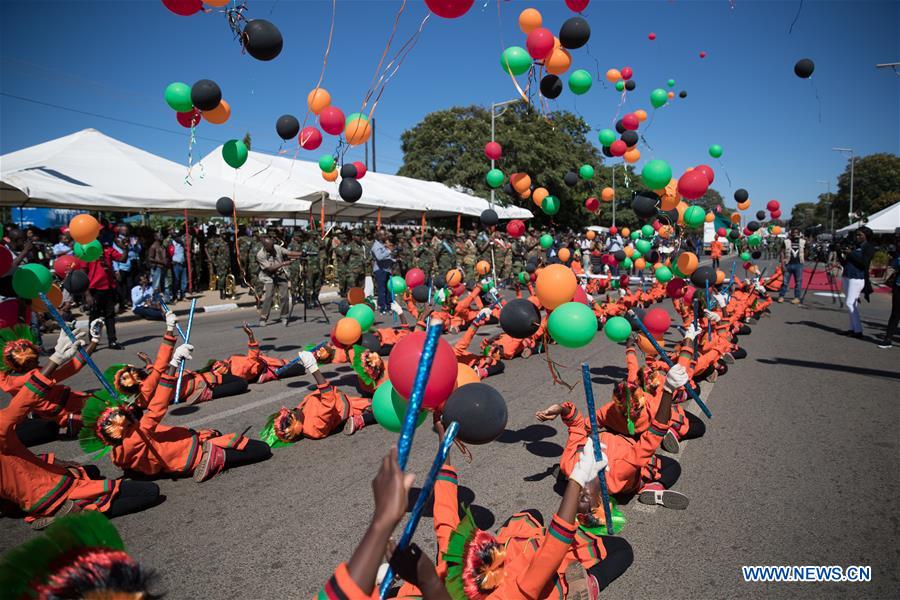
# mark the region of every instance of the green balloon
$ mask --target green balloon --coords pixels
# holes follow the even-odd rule
[[[664,105],[668,102],[668,94],[664,89],[658,88],[652,91],[650,97],[651,104],[654,108],[658,108]]]
[[[542,249],[549,249],[553,244],[553,237],[549,234],[543,234],[540,239],[540,245]]]
[[[716,158],[721,157],[723,153],[723,149],[721,145],[717,144],[714,144],[709,147],[709,153],[711,157]]]
[[[402,276],[396,275],[391,277],[389,281],[389,289],[394,295],[398,295],[403,293],[407,290],[407,285],[405,280]]]
[[[329,173],[333,171],[336,167],[336,161],[333,155],[327,154],[323,154],[319,159],[318,163],[320,168],[322,172]]]
[[[611,289],[619,289],[620,287],[620,283],[619,279],[612,279],[610,285]]]
[[[631,256],[632,261],[637,260],[637,259],[642,257],[643,255],[642,253],[635,249],[634,251],[633,249],[632,258]]]
[[[569,88],[574,94],[579,95],[586,93],[592,86],[592,77],[588,71],[581,69],[572,72],[568,80],[568,84]]]
[[[630,257],[626,257],[620,264],[621,268],[627,270],[631,269],[633,265],[633,261]]]
[[[674,276],[671,270],[667,266],[663,266],[655,271],[655,276],[658,282],[665,283],[671,280]]]
[[[644,185],[653,190],[665,188],[672,178],[672,172],[671,168],[666,161],[656,159],[650,161],[644,165],[641,175],[642,181]]]
[[[683,219],[684,219],[685,224],[691,227],[697,227],[703,224],[705,220],[706,212],[701,206],[694,205],[688,207],[685,211]]]
[[[646,255],[650,253],[652,245],[650,241],[645,239],[640,239],[635,242],[635,247],[642,255]]]
[[[586,305],[579,302],[569,302],[561,305],[552,311],[548,320],[548,329],[550,334],[557,343],[568,348],[580,348],[591,342],[597,330],[597,319],[592,309]]]
[[[617,139],[616,132],[610,129],[601,129],[598,136],[601,145],[608,147]]]
[[[530,68],[532,63],[532,59],[526,50],[517,46],[511,46],[504,50],[501,56],[501,68],[506,72],[512,75],[521,75],[527,72]]]
[[[485,177],[486,181],[491,188],[497,188],[501,186],[504,182],[505,177],[503,172],[500,169],[494,168],[489,170]]]
[[[387,430],[398,433],[402,430],[405,419],[408,403],[393,387],[388,379],[376,388],[372,402],[373,415],[378,423]],[[425,420],[427,411],[422,410],[419,415],[416,426],[421,425]]]
[[[35,299],[42,293],[46,294],[52,286],[53,279],[52,275],[48,269],[42,265],[37,263],[21,265],[13,274],[12,281],[12,288],[19,297],[27,299]]]
[[[740,253],[740,259],[743,261],[747,261],[751,260],[751,253],[747,251],[745,251]]]
[[[625,82],[622,80],[618,80],[615,85],[615,89],[618,91],[624,91],[625,87]]]
[[[633,240],[637,240],[642,238],[642,234],[641,230],[637,229],[631,232],[630,233],[630,238]]]
[[[355,320],[356,320],[359,324],[363,332],[368,331],[374,323],[375,315],[371,307],[364,303],[360,303],[350,307],[345,316]]]
[[[604,327],[604,332],[608,339],[615,343],[623,342],[629,338],[632,332],[632,326],[626,318],[619,316],[615,316],[608,319]]]
[[[668,87],[674,87],[675,83],[675,80],[673,79],[669,79],[667,82]]]
[[[193,110],[193,105],[191,99],[191,88],[187,84],[179,82],[175,82],[170,84],[166,87],[164,95],[166,103],[174,110],[180,112],[187,112]]]
[[[249,151],[246,145],[241,140],[232,139],[224,144],[222,150],[222,154],[225,161],[228,165],[236,169],[241,167],[246,161],[248,157]]]
[[[747,238],[748,245],[752,248],[758,247],[761,243],[761,238],[758,234],[753,234]]]
[[[584,180],[589,180],[593,178],[595,174],[595,168],[588,164],[583,164],[579,169],[579,176]]]
[[[653,238],[655,231],[652,225],[646,224],[641,228],[642,234],[643,232],[643,237],[648,238]]]
[[[86,262],[92,262],[97,260],[103,255],[103,249],[101,244],[98,240],[95,240],[85,245],[75,242],[73,252],[76,257]]]
[[[551,216],[556,214],[559,210],[560,206],[560,201],[556,196],[548,195],[542,200],[541,207],[544,213]]]
[[[525,284],[529,283],[530,281],[530,275],[525,271],[521,271],[518,275],[518,279],[520,283]]]

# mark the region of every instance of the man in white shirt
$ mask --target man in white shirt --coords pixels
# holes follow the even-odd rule
[[[142,318],[150,320],[165,320],[165,316],[157,297],[157,293],[150,284],[150,279],[148,275],[144,273],[139,276],[138,284],[131,289],[131,299],[134,313]]]

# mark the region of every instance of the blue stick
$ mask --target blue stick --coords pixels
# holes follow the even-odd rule
[[[398,463],[401,469],[405,469],[412,443],[420,409],[433,362],[438,341],[444,325],[440,319],[433,319],[429,324],[426,334],[426,338],[417,370],[413,388],[410,394],[405,418],[398,443]]]
[[[445,434],[426,479],[418,496],[402,534],[396,546],[396,551],[402,551],[408,547],[417,527],[426,503],[432,494],[439,471],[444,464],[458,431],[458,423],[453,421],[446,430]],[[384,599],[390,588],[394,576],[393,569],[389,566],[379,589],[379,598]]]
[[[184,332],[176,322],[176,329],[184,342],[187,339]],[[159,300],[160,304],[164,311],[169,312],[169,309],[165,303],[162,299]]]
[[[582,371],[585,394],[591,427],[591,431],[590,436],[593,442],[595,460],[599,462],[603,459],[599,438],[599,428],[597,420],[589,367],[588,362],[582,363]],[[598,475],[605,518],[607,531],[608,535],[613,535],[613,527],[609,497],[605,475],[605,468],[601,468]]]
[[[106,391],[113,398],[120,396],[107,380],[88,354],[83,347],[79,347],[78,351],[80,356],[92,371]],[[54,306],[44,293],[40,293],[40,298],[44,303],[48,310],[71,341],[75,342],[77,338],[65,322]]]
[[[731,297],[734,283],[735,272],[736,264],[736,260],[731,263],[732,265],[730,279],[727,294],[729,301]]]
[[[181,393],[183,377],[185,366],[183,358],[180,363],[179,368],[175,391],[174,402],[176,404],[181,402]],[[194,298],[191,303],[186,332],[184,336],[184,343],[189,343],[196,303],[196,298]]]
[[[694,299],[694,325],[695,329],[699,329],[699,314],[700,306],[699,299]],[[694,347],[693,352],[694,360],[696,360],[698,356],[698,344],[694,343]]]
[[[300,356],[290,361],[284,365],[276,369],[275,373],[277,377],[279,377],[292,366],[300,362]],[[318,344],[309,351],[313,353],[325,346],[329,342],[326,340]]]
[[[644,334],[655,348],[661,359],[665,361],[669,367],[673,367],[673,363],[666,352],[660,346],[654,337],[650,333],[642,321],[633,311],[629,310],[633,322],[637,324]],[[687,392],[698,405],[703,413],[709,418],[712,418],[712,413],[700,397],[697,391],[689,383],[684,386]]]
[[[706,306],[707,310],[712,310],[710,305],[709,282],[710,281],[706,280],[706,290],[705,294],[706,300]],[[711,339],[711,333],[712,323],[710,319],[708,319],[707,327],[708,333],[707,340],[710,341]]]

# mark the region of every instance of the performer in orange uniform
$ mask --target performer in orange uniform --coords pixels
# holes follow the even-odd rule
[[[479,327],[486,322],[490,315],[490,309],[484,308],[476,317],[463,335],[453,347],[458,362],[467,365],[474,369],[481,379],[504,372],[505,366],[501,359],[501,350],[494,346],[487,346],[485,351],[480,354],[471,353],[468,349]]]
[[[371,397],[377,387],[388,379],[387,372],[387,361],[383,359],[379,353],[357,345],[352,350],[353,360],[352,365],[358,377],[357,385],[357,389],[362,395]]]
[[[260,352],[259,344],[255,339],[252,329],[245,321],[242,327],[248,338],[248,353],[244,355],[238,354],[232,355],[226,360],[213,361],[209,367],[209,371],[222,377],[222,383],[230,383],[233,378],[239,378],[249,383],[263,383],[278,379],[277,370],[287,364],[287,360],[266,356]],[[291,369],[291,374],[299,374],[303,371]],[[282,374],[282,377],[290,376],[290,374]]]
[[[714,269],[718,269],[720,264],[720,260],[723,252],[723,243],[716,238],[711,242],[710,249],[710,255],[712,259],[712,266]]]

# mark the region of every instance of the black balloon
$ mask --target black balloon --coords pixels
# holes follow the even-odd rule
[[[576,185],[578,182],[578,175],[571,171],[565,174],[564,179],[565,184],[571,187]]]
[[[345,164],[341,167],[340,174],[341,178],[356,178],[358,175],[358,171],[355,165],[351,163],[347,163],[349,164]]]
[[[631,130],[627,130],[622,133],[620,139],[629,147],[633,147],[638,143],[639,137],[636,131]]]
[[[716,270],[711,266],[703,266],[696,269],[690,276],[690,280],[699,290],[703,290],[705,292],[707,281],[710,286],[714,286],[716,282],[717,276]]]
[[[561,27],[559,33],[560,44],[567,49],[576,49],[585,45],[589,40],[591,31],[588,22],[583,18],[579,16],[574,16],[565,21]]]
[[[442,423],[446,428],[454,421],[459,424],[457,439],[468,444],[486,444],[495,440],[504,432],[508,419],[508,411],[505,400],[494,388],[483,383],[471,383],[456,389],[445,402],[441,417]]]
[[[7,297],[13,298],[17,296],[17,295],[12,285],[12,275],[8,275],[0,278],[0,295]]]
[[[751,253],[751,257],[754,259],[759,259],[761,256],[761,251],[757,250],[755,250]]]
[[[339,194],[342,199],[347,202],[353,203],[357,201],[361,198],[363,190],[359,181],[354,178],[343,178],[339,185]]]
[[[638,217],[646,220],[656,215],[658,210],[657,206],[659,199],[656,195],[652,196],[639,194],[633,198],[631,206],[632,209]]]
[[[794,66],[794,71],[797,76],[801,78],[809,78],[813,73],[815,67],[814,63],[811,59],[805,58],[796,62]]]
[[[624,86],[627,91],[632,91],[636,88],[636,84],[633,80],[629,80],[625,82]]]
[[[540,86],[540,91],[543,96],[550,99],[555,99],[563,92],[563,85],[561,79],[555,75],[547,75],[541,79]]]
[[[620,263],[626,259],[627,255],[624,250],[618,250],[613,253],[614,260],[615,258],[616,262]]]
[[[63,282],[63,288],[67,290],[70,294],[79,295],[87,291],[89,284],[89,280],[88,276],[84,271],[78,270],[72,270],[66,277]],[[1,289],[0,294],[6,295]]]
[[[673,225],[677,223],[679,217],[677,209],[672,209],[668,211],[662,211],[660,214],[660,220],[666,224]]]
[[[647,258],[647,264],[654,264],[661,261],[661,255],[656,249],[652,250]]]
[[[216,210],[219,215],[227,217],[232,217],[234,212],[234,203],[232,199],[227,197],[220,197],[216,203]]]
[[[262,61],[268,61],[277,57],[283,49],[283,38],[277,27],[270,22],[262,19],[255,19],[248,22],[242,33],[242,42],[247,52],[253,57]]]
[[[504,332],[514,338],[521,339],[527,338],[536,333],[541,323],[541,316],[536,306],[528,300],[523,298],[517,298],[509,302],[502,308],[499,319],[500,325]]]
[[[682,98],[682,99],[687,97],[687,92],[683,90],[679,92],[679,97]]]
[[[220,103],[222,98],[221,90],[215,82],[207,79],[203,79],[196,82],[191,88],[191,100],[194,107],[202,111],[207,111],[215,109]]]
[[[749,231],[753,232],[757,231],[760,227],[760,223],[756,221],[749,221],[746,226]]]
[[[413,288],[412,293],[413,299],[417,302],[424,303],[428,301],[428,286],[420,285]]]
[[[744,202],[749,198],[749,194],[746,189],[740,188],[734,192],[734,197],[735,201],[739,203]]]
[[[624,126],[623,121],[624,120],[620,119],[616,122],[615,127],[616,131],[621,135],[622,134],[627,130]]]
[[[284,140],[288,140],[293,138],[298,135],[300,128],[300,124],[297,118],[289,114],[280,116],[276,123],[276,131],[280,138]]]
[[[611,158],[615,156],[611,153],[611,151],[610,147],[605,146],[601,146],[601,150],[604,155],[605,156]]]
[[[348,312],[350,307],[349,303],[347,299],[341,299],[338,303],[338,311],[342,316],[346,316],[347,312]]]
[[[495,210],[488,208],[483,211],[480,216],[481,223],[485,226],[488,227],[496,226],[499,220],[498,214]]]
[[[761,211],[757,211],[756,216],[757,220],[763,221],[766,217],[766,215],[765,211],[759,210]]]
[[[378,352],[381,347],[381,342],[379,338],[373,332],[368,332],[363,334],[360,340],[359,344],[365,348],[374,352]]]
[[[525,266],[525,271],[530,274],[532,274],[536,271],[537,267],[537,264],[533,262],[527,262]]]

